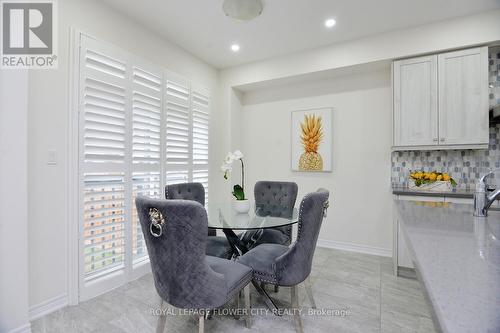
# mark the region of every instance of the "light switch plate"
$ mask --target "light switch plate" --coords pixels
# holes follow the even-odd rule
[[[47,164],[50,165],[57,165],[57,154],[56,150],[50,150],[48,151],[47,160]]]

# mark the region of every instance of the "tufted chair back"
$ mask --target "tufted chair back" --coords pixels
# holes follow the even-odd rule
[[[260,181],[255,184],[254,193],[257,214],[265,216],[282,217],[292,216],[298,190],[297,184],[293,182]]]
[[[298,284],[305,280],[309,275],[311,271],[313,257],[322,222],[329,197],[329,192],[325,189],[318,189],[318,190],[305,196],[301,203],[299,213],[298,232],[297,239],[289,250],[276,259],[276,271],[279,273],[277,278],[280,285],[289,286]]]
[[[174,306],[181,308],[203,309],[210,308],[215,304],[224,304],[226,295],[226,282],[223,275],[214,272],[206,262],[205,252],[207,239],[207,215],[203,206],[199,203],[194,201],[153,199],[140,196],[136,198],[136,205],[151,264],[156,290],[165,301]],[[161,237],[154,237],[150,231],[151,220],[150,215],[150,208],[155,208],[160,211],[165,221],[162,230]]]
[[[203,206],[205,205],[205,191],[203,185],[200,183],[183,183],[179,184],[169,185],[165,186],[165,199],[175,199],[190,200],[198,202]]]
[[[201,183],[183,183],[179,184],[169,185],[165,186],[165,199],[175,199],[190,200],[198,202],[203,206],[205,205],[205,189]],[[210,229],[208,231],[208,236],[215,236],[217,231]]]
[[[257,215],[279,217],[288,217],[292,215],[296,200],[298,189],[297,183],[291,182],[264,181],[260,181],[255,184],[254,191],[256,210]],[[282,227],[276,228],[282,232],[291,240],[292,232],[292,226],[286,226]]]

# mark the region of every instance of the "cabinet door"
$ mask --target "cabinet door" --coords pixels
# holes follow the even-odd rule
[[[394,62],[393,74],[394,96],[394,146],[415,146],[436,145],[438,140],[437,89],[437,55],[429,56],[398,61]]]
[[[438,57],[439,79],[439,145],[480,144],[488,144],[489,139],[488,98],[488,54],[487,47],[477,48],[441,54]]]

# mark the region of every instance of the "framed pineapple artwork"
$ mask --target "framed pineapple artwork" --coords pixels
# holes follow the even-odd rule
[[[291,163],[293,171],[310,172],[332,172],[332,108],[322,108],[307,110],[293,111],[291,118]]]

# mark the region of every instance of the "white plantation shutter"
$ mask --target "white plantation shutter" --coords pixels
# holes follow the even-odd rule
[[[83,39],[80,52],[80,124],[81,158],[80,171],[81,187],[82,237],[80,245],[82,254],[80,281],[82,287],[88,282],[103,275],[125,269],[126,217],[127,202],[126,198],[125,179],[127,120],[127,67],[125,58],[90,39]]]
[[[133,68],[133,94],[132,98],[133,110],[133,160],[134,164],[142,163],[155,164],[160,164],[161,126],[161,79],[161,74],[153,74],[136,67]]]
[[[209,146],[209,111],[210,101],[208,91],[201,88],[193,88],[192,109],[192,152],[193,174],[193,181],[202,183],[205,188],[205,201],[208,202],[208,188]]]
[[[160,190],[161,184],[160,175],[161,171],[162,101],[162,74],[160,70],[148,68],[144,66],[134,66],[132,80],[132,144],[133,148],[132,184],[133,189],[132,200],[139,195],[143,195],[160,199]],[[144,240],[134,201],[133,201],[132,210],[132,259],[134,263],[147,259],[147,251]]]
[[[191,163],[191,140],[190,135],[191,131],[190,127],[191,121],[191,94],[188,82],[171,74],[167,74],[165,85],[166,143],[165,152],[166,150],[166,184],[171,184],[187,182],[193,177],[190,169]]]
[[[201,182],[205,187],[208,200],[208,153],[210,96],[207,90],[192,87],[190,82],[174,74],[164,71],[110,45],[80,34],[78,89],[79,93],[79,151],[80,273],[80,299],[84,300],[116,287],[148,271],[148,261],[147,250],[135,206],[135,198],[142,195],[157,198],[164,198],[164,185],[191,181]]]
[[[123,62],[103,55],[87,48],[83,64],[85,76],[83,82],[84,90],[83,94],[85,131],[84,136],[84,157],[86,162],[123,162],[125,154],[125,88],[126,84],[125,75],[125,66]]]

